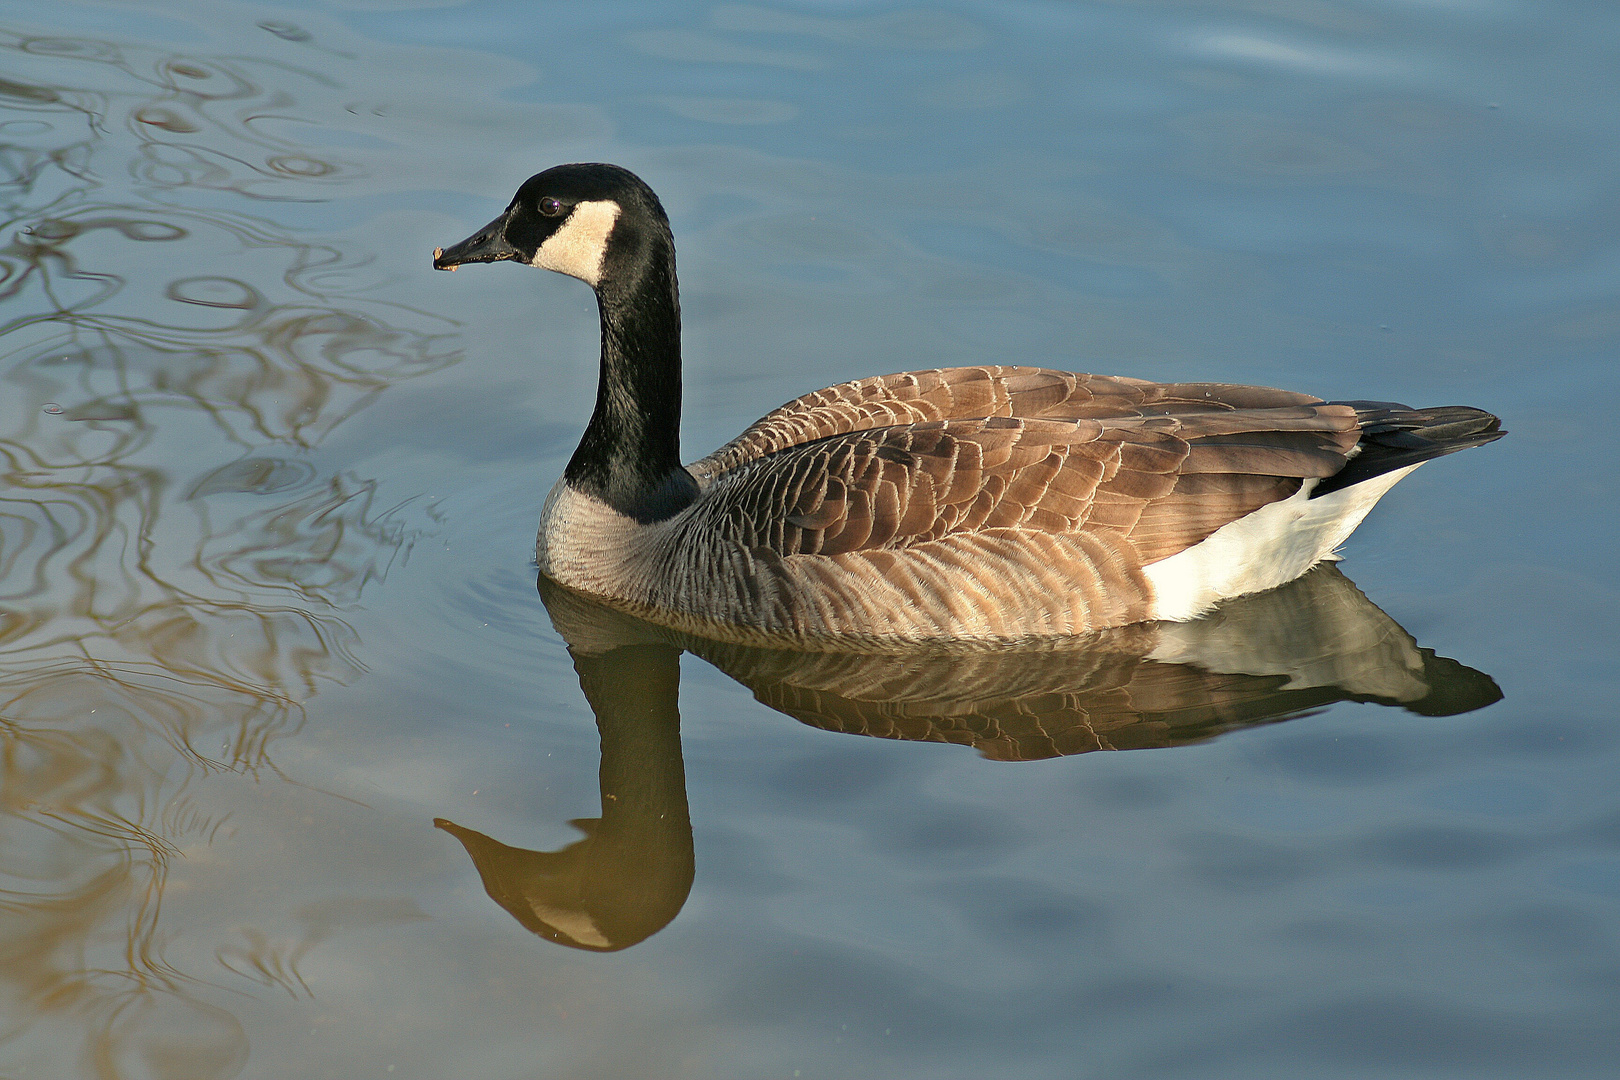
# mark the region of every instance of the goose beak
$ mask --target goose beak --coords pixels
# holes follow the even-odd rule
[[[435,269],[453,271],[460,265],[472,263],[483,263],[522,258],[521,252],[505,240],[506,216],[502,215],[468,238],[447,248],[435,248],[433,263]]]

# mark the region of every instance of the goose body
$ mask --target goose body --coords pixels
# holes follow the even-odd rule
[[[657,196],[634,175],[614,165],[562,165],[527,180],[502,216],[463,242],[435,253],[436,268],[511,259],[578,277],[595,288],[601,313],[602,355],[597,404],[580,444],[543,508],[535,558],[541,573],[561,584],[688,630],[803,640],[1020,639],[1073,634],[1145,621],[1193,619],[1223,599],[1281,586],[1329,557],[1390,487],[1424,460],[1502,436],[1495,416],[1462,406],[1418,410],[1383,402],[1331,402],[1293,391],[1210,383],[1161,383],[1027,367],[989,366],[916,371],[859,380],[810,393],[774,410],[722,448],[687,467],[679,462],[680,329],[673,240]]]

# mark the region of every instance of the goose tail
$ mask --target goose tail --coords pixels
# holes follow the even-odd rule
[[[1316,498],[1396,470],[1406,468],[1456,451],[1493,442],[1506,434],[1497,416],[1465,405],[1415,409],[1389,402],[1351,400],[1330,402],[1354,408],[1362,431],[1357,453],[1342,470],[1318,484],[1309,497]]]

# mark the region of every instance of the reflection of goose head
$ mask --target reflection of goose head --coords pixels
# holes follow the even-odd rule
[[[539,588],[555,625],[566,640],[602,733],[602,819],[579,823],[587,838],[555,853],[520,850],[447,821],[436,822],[466,845],[492,898],[534,933],[573,947],[603,951],[628,947],[662,928],[680,910],[693,880],[693,848],[684,787],[676,701],[679,649],[692,651],[751,689],[760,701],[811,726],[844,733],[969,745],[995,760],[1028,760],[1107,749],[1162,747],[1199,741],[1234,728],[1289,719],[1340,701],[1374,702],[1426,715],[1449,715],[1483,707],[1502,697],[1490,677],[1419,646],[1330,564],[1278,590],[1239,599],[1196,622],[1128,627],[1068,640],[1004,647],[914,647],[898,652],[814,652],[700,638],[648,623],[542,578]]]
[[[693,853],[676,708],[679,651],[666,645],[627,645],[602,654],[576,656],[576,670],[597,717],[602,747],[600,776],[603,816],[573,822],[586,836],[557,853],[511,848],[478,832],[438,818],[434,823],[460,840],[474,861],[489,895],[529,930],[560,944],[592,951],[612,951],[633,945],[663,928],[683,906],[693,880]]]

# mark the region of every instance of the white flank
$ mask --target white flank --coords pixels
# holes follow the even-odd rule
[[[620,204],[611,200],[578,202],[560,228],[542,243],[530,265],[559,272],[582,279],[594,287],[599,284],[609,236],[621,212]]]
[[[1225,525],[1203,541],[1175,555],[1143,568],[1155,594],[1152,618],[1179,622],[1195,618],[1222,600],[1273,588],[1296,578],[1325,558],[1352,533],[1377,501],[1398,481],[1415,469],[1416,465],[1387,473],[1313,500],[1308,497],[1318,481],[1307,480],[1293,497],[1269,505]]]

